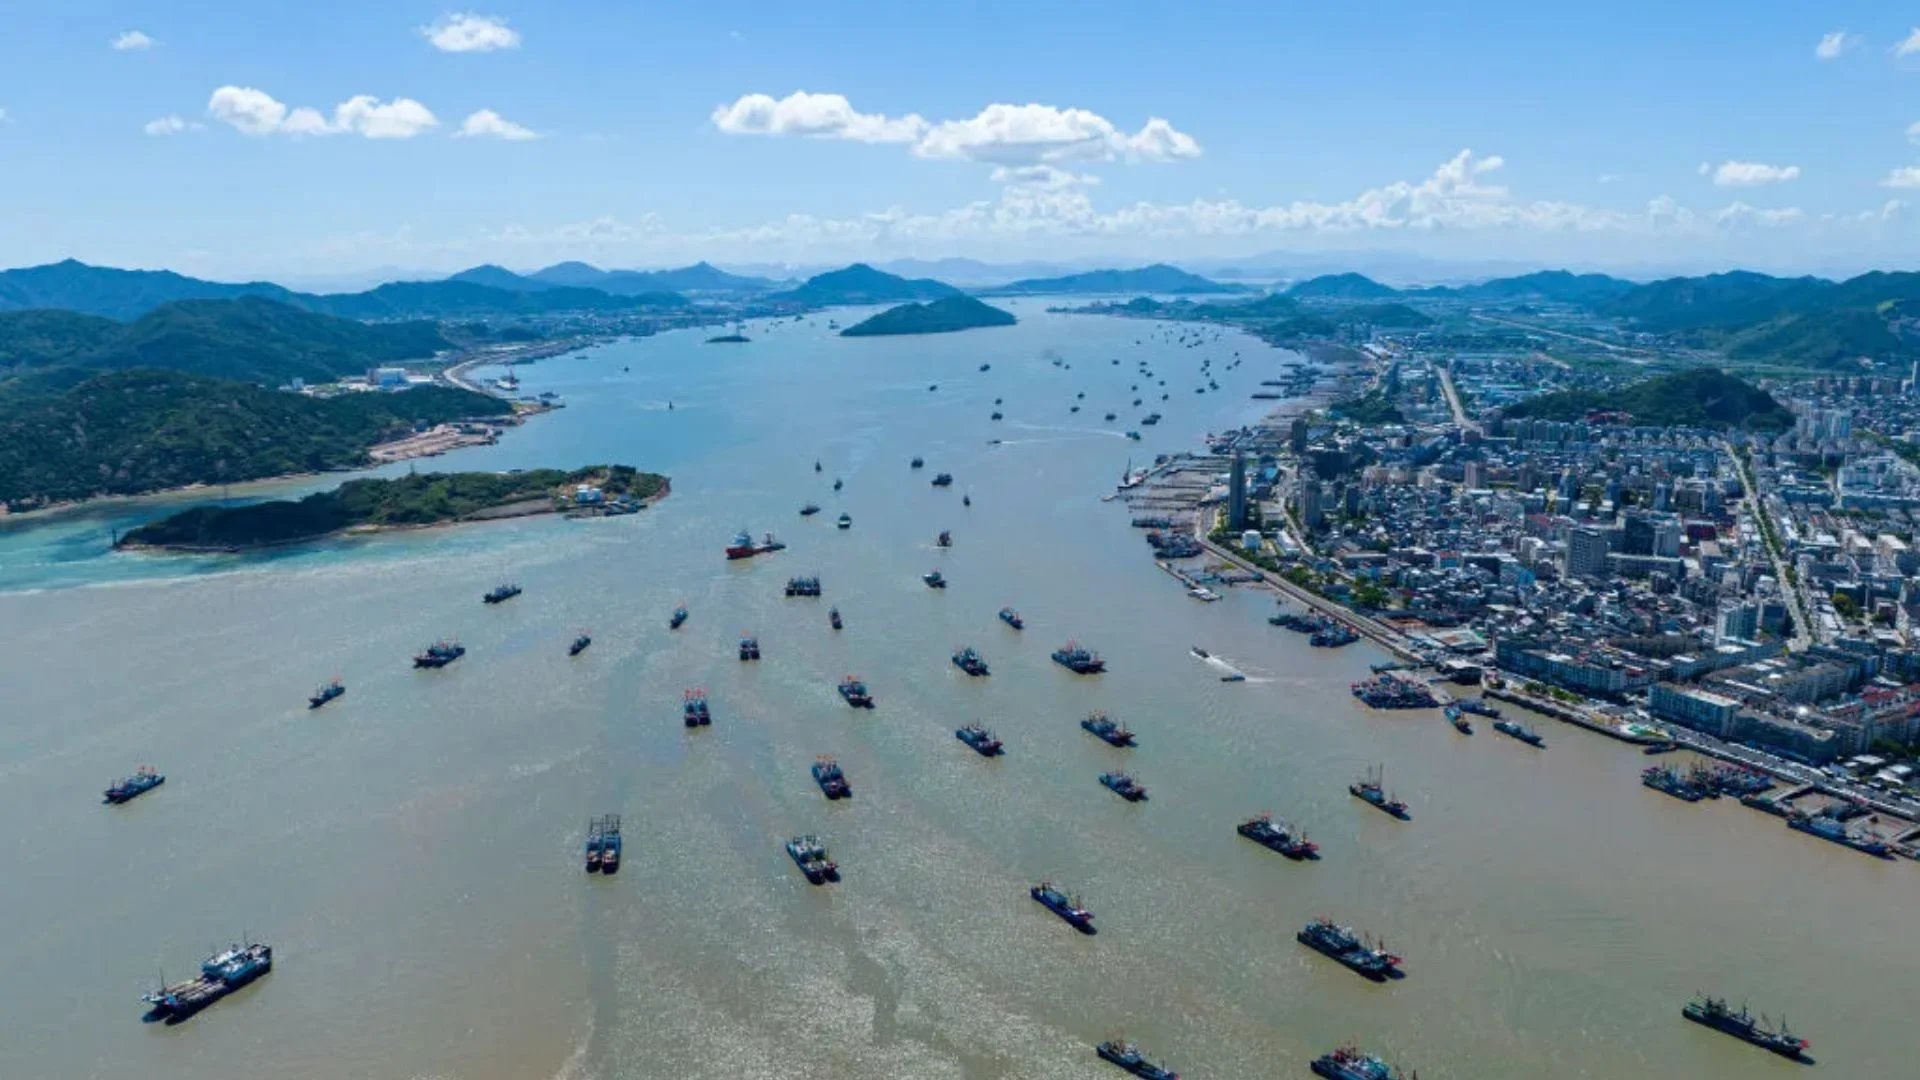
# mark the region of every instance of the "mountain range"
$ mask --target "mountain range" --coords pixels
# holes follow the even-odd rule
[[[939,281],[927,278],[911,279],[884,272],[864,263],[856,263],[844,268],[815,275],[793,289],[767,295],[764,299],[773,302],[811,306],[893,303],[932,300],[961,295],[961,290]]]
[[[686,267],[659,271],[603,270],[583,262],[563,262],[523,275],[489,263],[449,276],[449,281],[463,281],[511,291],[535,291],[560,287],[594,289],[616,296],[637,296],[662,293],[729,294],[743,295],[771,291],[778,284],[770,279],[730,274],[703,261]]]

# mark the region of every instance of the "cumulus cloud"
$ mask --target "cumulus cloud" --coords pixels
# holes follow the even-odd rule
[[[458,137],[487,137],[513,141],[524,141],[538,139],[539,134],[524,126],[506,119],[492,109],[483,109],[468,115],[454,136]]]
[[[1114,161],[1169,161],[1197,157],[1202,152],[1197,141],[1162,118],[1152,117],[1137,131],[1127,132],[1093,111],[1036,104],[991,104],[970,118],[932,123],[914,112],[898,117],[857,111],[844,95],[799,91],[777,100],[766,94],[749,94],[715,108],[710,118],[718,130],[729,134],[786,135],[908,145],[915,155],[926,159],[971,161],[1009,168]]]
[[[797,91],[780,100],[758,93],[744,95],[730,104],[716,106],[709,119],[723,133],[742,135],[791,135],[875,143],[907,143],[917,141],[927,129],[927,122],[915,113],[896,118],[858,112],[844,95]]]
[[[470,13],[445,14],[433,24],[419,28],[422,35],[437,49],[448,52],[485,52],[517,48],[521,43],[521,35],[507,25],[507,20],[499,16]]]
[[[142,31],[135,29],[123,32],[109,42],[110,48],[119,51],[139,51],[151,49],[159,43]]]
[[[1859,43],[1859,38],[1842,29],[1824,34],[1814,49],[1815,57],[1822,61],[1831,61],[1842,55],[1845,51]]]
[[[1909,166],[1891,170],[1881,182],[1881,186],[1898,189],[1920,189],[1920,166]]]
[[[1800,176],[1800,168],[1796,165],[1779,166],[1770,164],[1728,160],[1712,170],[1713,182],[1719,186],[1753,186],[1792,181]],[[1700,170],[1705,174],[1707,167],[1703,162]]]
[[[203,129],[204,125],[196,121],[188,121],[177,115],[171,114],[149,121],[143,126],[143,131],[149,136],[165,136]]]
[[[943,122],[930,128],[912,149],[917,156],[934,159],[958,159],[1012,165],[1107,161],[1166,161],[1200,156],[1199,143],[1161,118],[1152,118],[1136,133],[1123,132],[1107,119],[1088,110],[1033,104],[1022,105],[992,104],[970,119]]]
[[[208,115],[250,136],[261,137],[276,134],[299,136],[325,136],[354,133],[370,139],[408,139],[437,127],[439,121],[422,103],[402,96],[384,103],[371,95],[357,95],[335,106],[331,119],[312,107],[290,108],[258,88],[222,86],[212,94],[207,109]]]

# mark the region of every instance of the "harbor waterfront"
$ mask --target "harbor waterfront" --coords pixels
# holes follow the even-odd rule
[[[931,337],[840,339],[822,316],[746,325],[747,344],[721,348],[693,330],[598,346],[516,369],[526,392],[559,394],[566,408],[416,469],[509,469],[616,460],[671,476],[675,495],[640,514],[602,520],[521,519],[228,555],[109,554],[110,534],[221,493],[123,500],[0,527],[0,813],[7,830],[0,1077],[294,1077],[1099,1077],[1117,1074],[1092,1049],[1119,1030],[1186,1078],[1306,1076],[1312,1061],[1349,1040],[1431,1080],[1793,1076],[1803,1067],[1683,1020],[1679,1007],[1699,992],[1788,1018],[1834,1075],[1895,1076],[1910,1070],[1912,1036],[1893,1016],[1920,966],[1920,938],[1908,930],[1916,869],[1821,842],[1728,799],[1691,805],[1642,786],[1639,748],[1504,704],[1553,748],[1455,734],[1434,709],[1369,711],[1348,690],[1390,655],[1366,641],[1332,651],[1268,623],[1274,594],[1240,587],[1202,604],[1156,566],[1123,504],[1100,501],[1126,470],[1262,415],[1253,393],[1300,357],[1211,327],[1047,313],[1045,299],[1000,300],[1019,325]],[[141,996],[229,940],[270,942],[275,972],[178,1027],[140,1024]],[[1385,938],[1417,976],[1383,985],[1354,977],[1292,939],[1317,916]],[[1235,832],[1261,811],[1300,827],[1319,845],[1319,861],[1280,860]],[[1024,894],[1040,880],[1067,882],[1098,912],[1099,935],[1073,934]],[[580,873],[584,821],[620,819],[625,865],[615,877]],[[782,846],[808,834],[829,848],[842,880],[811,888]],[[1377,764],[1413,820],[1389,819],[1344,789]],[[100,806],[100,788],[148,764],[168,782],[125,806]],[[809,772],[827,754],[857,780],[857,797],[828,802]],[[1138,747],[1118,750],[1079,728],[1095,709],[1138,733]],[[1048,656],[1070,638],[1107,661],[1103,675],[1075,675]],[[459,664],[416,673],[408,658],[442,637],[467,647]],[[729,561],[722,550],[737,533],[776,532],[786,549]],[[1153,795],[1129,805],[1095,782],[1103,771],[1134,775]],[[986,759],[953,737],[972,722],[992,729],[1005,753]],[[684,728],[681,703],[693,687],[712,700],[711,726]],[[851,672],[868,684],[875,709],[848,709],[835,688]],[[332,487],[325,477],[247,487],[249,499]],[[991,678],[969,678],[951,659],[964,642],[992,661]],[[335,675],[352,691],[312,713],[307,698]],[[506,580],[525,589],[511,604],[482,605],[479,594]],[[819,577],[820,599],[784,596],[793,576]],[[1149,409],[1165,416],[1136,443],[1123,435]],[[765,659],[737,660],[748,627]]]

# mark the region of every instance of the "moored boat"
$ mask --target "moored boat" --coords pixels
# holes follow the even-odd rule
[[[490,604],[497,604],[520,595],[521,589],[520,585],[509,583],[503,583],[483,595],[483,603]]]
[[[1098,674],[1105,671],[1105,662],[1095,653],[1078,645],[1072,641],[1068,641],[1063,647],[1053,651],[1052,658],[1055,662],[1078,674]]]
[[[593,640],[587,633],[581,633],[569,645],[568,656],[576,656],[590,646]]]
[[[1735,1011],[1725,999],[1702,995],[1684,1005],[1683,1016],[1694,1022],[1740,1039],[1792,1060],[1804,1060],[1811,1043],[1791,1032],[1783,1019],[1777,1032],[1766,1026],[1765,1018],[1755,1019],[1744,1006]]]
[[[1179,1074],[1168,1070],[1150,1061],[1134,1043],[1118,1039],[1112,1039],[1097,1044],[1095,1048],[1099,1057],[1144,1080],[1179,1080]]]
[[[1298,861],[1318,859],[1318,845],[1307,839],[1304,832],[1284,821],[1276,821],[1270,813],[1263,813],[1240,824],[1236,830],[1239,834],[1291,859]]]
[[[952,656],[952,663],[970,676],[986,676],[990,674],[989,668],[983,657],[973,647],[969,646],[957,650]]]
[[[1130,802],[1145,801],[1148,797],[1147,789],[1127,773],[1115,771],[1101,773],[1099,777],[1100,783],[1108,788],[1124,799]]]
[[[816,836],[806,835],[792,838],[785,845],[786,851],[807,878],[810,883],[818,885],[828,881],[838,881],[840,876],[837,864],[829,858],[826,847]]]
[[[1354,1046],[1343,1046],[1314,1060],[1310,1067],[1314,1074],[1327,1080],[1410,1080],[1402,1072],[1379,1057],[1364,1053]]]
[[[1545,748],[1545,741],[1538,733],[1516,721],[1502,719],[1494,722],[1494,728],[1504,734],[1537,748]]]
[[[1003,744],[990,730],[976,723],[967,725],[955,731],[956,738],[965,743],[983,756],[991,757],[1000,755],[1003,750]]]
[[[158,773],[152,766],[140,766],[132,776],[113,782],[103,793],[103,803],[116,805],[126,803],[165,783],[165,775]]]
[[[1004,607],[999,611],[998,616],[1004,623],[1017,630],[1024,628],[1024,621],[1017,611],[1009,607]]]
[[[269,973],[273,962],[273,948],[262,943],[248,942],[231,946],[202,962],[199,976],[186,982],[163,986],[141,998],[150,1008],[143,1019],[176,1024]]]
[[[843,621],[837,607],[832,607],[829,612],[829,620],[831,628],[835,630],[841,630],[843,627]]]
[[[1081,721],[1082,728],[1092,734],[1113,746],[1125,748],[1134,746],[1136,741],[1135,733],[1108,717],[1105,713],[1096,711]]]
[[[711,718],[708,700],[703,689],[687,689],[683,696],[683,718],[685,727],[690,728],[710,726]]]
[[[670,618],[670,629],[678,629],[687,619],[689,614],[687,609],[683,604],[674,610]]]
[[[442,640],[427,647],[424,651],[413,658],[414,667],[433,669],[443,667],[461,658],[466,652],[465,647],[455,642]]]
[[[923,581],[928,587],[936,589],[945,589],[948,583],[941,573],[937,569],[922,575]]]
[[[874,708],[873,699],[865,683],[853,675],[848,675],[838,684],[838,691],[852,708]]]
[[[1383,767],[1373,767],[1361,778],[1350,784],[1349,789],[1351,794],[1390,815],[1403,821],[1411,819],[1407,804],[1389,795],[1383,788]]]
[[[345,688],[341,680],[336,677],[318,689],[309,699],[309,709],[317,709],[342,696],[345,692]]]
[[[811,767],[811,774],[829,801],[850,797],[852,793],[851,786],[838,762],[830,756],[821,755]]]
[[[1098,929],[1092,924],[1093,913],[1082,906],[1077,897],[1071,897],[1063,891],[1054,887],[1050,882],[1044,881],[1030,887],[1030,896],[1084,934],[1093,935]]]

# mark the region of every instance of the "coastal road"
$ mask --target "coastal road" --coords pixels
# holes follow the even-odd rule
[[[1457,426],[1463,429],[1479,430],[1479,425],[1467,417],[1447,366],[1435,365],[1442,388]]]

